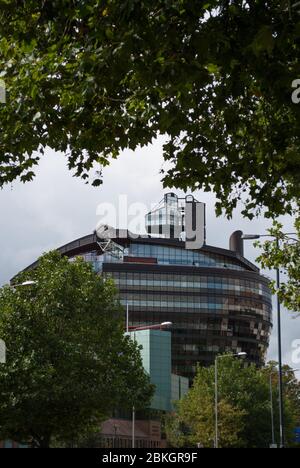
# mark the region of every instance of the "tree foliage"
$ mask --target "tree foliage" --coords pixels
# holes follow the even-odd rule
[[[281,276],[281,286],[278,291],[275,280],[271,284],[274,294],[278,293],[281,300],[288,309],[296,312],[300,312],[300,216],[295,220],[295,234],[287,235],[283,229],[283,225],[277,222],[273,226],[269,234],[275,238],[263,243],[260,242],[256,245],[262,249],[262,253],[258,259],[263,268],[272,269],[279,268],[281,272],[286,274]]]
[[[299,427],[300,421],[300,381],[296,378],[294,370],[289,365],[283,365],[283,384],[285,399],[285,410],[292,418],[288,416],[287,425],[288,423],[287,434],[290,446],[296,445],[294,442],[294,437],[290,435],[293,434],[296,426]],[[277,362],[272,361],[262,370],[266,378],[272,380],[273,401],[275,408],[277,411],[277,405],[279,398],[279,389],[278,366]],[[279,425],[279,417],[278,412],[275,410],[275,431],[276,441],[279,445],[279,438],[280,438],[278,429]]]
[[[178,412],[174,414],[167,416],[166,423],[166,430],[169,444],[175,447],[195,447],[199,445],[205,448],[213,448],[215,439],[214,398],[207,386],[203,385],[200,387],[196,384],[192,389],[188,397],[178,404]],[[225,399],[221,399],[218,406],[219,416],[219,448],[241,448],[243,442],[240,436],[244,426],[244,412],[234,407]]]
[[[0,290],[0,335],[7,345],[7,364],[0,366],[0,439],[10,439],[40,447],[48,446],[52,439],[63,442],[76,440],[77,436],[99,428],[102,421],[110,416],[114,409],[119,407],[130,409],[134,404],[137,408],[147,406],[153,390],[143,369],[138,346],[124,335],[124,323],[115,288],[110,280],[105,281],[95,274],[90,266],[80,259],[72,263],[54,252],[41,257],[37,268],[19,277],[20,282],[30,279],[35,281],[36,285],[11,288],[5,287]]]
[[[271,442],[271,413],[269,379],[272,371],[274,400],[276,403],[278,396],[278,383],[275,362],[266,369],[260,370],[253,366],[246,366],[243,362],[227,356],[219,361],[219,409],[219,443],[221,448],[267,448]],[[197,442],[207,448],[213,447],[215,432],[215,416],[214,401],[215,393],[214,366],[207,368],[199,368],[192,388],[186,397],[177,404],[177,412],[168,418],[166,426],[168,439],[172,446],[196,446]],[[293,430],[296,426],[299,410],[299,387],[293,373],[286,377],[285,413],[287,440],[292,444],[293,436]],[[279,428],[278,405],[274,403],[276,434],[277,441],[279,441]]]
[[[0,186],[20,176],[23,181],[32,180],[34,168],[46,146],[67,153],[69,167],[86,180],[94,162],[104,166],[122,150],[148,144],[159,134],[167,135],[168,141],[164,148],[164,158],[172,163],[171,168],[164,176],[165,185],[181,188],[213,190],[219,199],[218,212],[223,207],[229,216],[240,198],[245,202],[245,214],[251,217],[262,206],[268,207],[267,215],[281,214],[290,210],[292,202],[300,199],[300,106],[292,103],[292,83],[299,77],[300,69],[298,49],[300,37],[300,20],[295,9],[289,15],[288,0],[255,1],[233,0],[204,1],[180,0],[169,1],[135,0],[35,1],[1,0],[0,43],[0,68],[7,87],[7,103],[0,108]],[[101,183],[101,177],[95,176],[94,185]]]

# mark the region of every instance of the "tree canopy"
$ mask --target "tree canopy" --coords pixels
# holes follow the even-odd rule
[[[165,185],[186,189],[214,190],[219,200],[217,210],[224,208],[229,216],[240,198],[245,204],[244,214],[251,217],[263,206],[267,206],[267,216],[290,212],[292,203],[300,199],[300,105],[292,101],[293,87],[300,74],[299,52],[300,18],[289,0],[250,1],[240,0],[196,1],[190,0],[143,0],[32,1],[1,0],[0,43],[0,75],[6,83],[7,102],[0,107],[0,186],[19,177],[24,181],[31,180],[40,157],[47,146],[67,154],[69,167],[86,180],[94,163],[100,164],[100,173],[95,176],[93,184],[101,184],[101,167],[106,165],[125,148],[136,149],[140,145],[147,145],[159,134],[166,135],[168,140],[164,147],[164,158],[171,163],[171,167],[163,176]]]
[[[113,410],[118,408],[129,409],[134,405],[138,408],[147,407],[152,396],[153,388],[143,368],[139,350],[136,344],[124,335],[124,321],[113,283],[96,275],[88,264],[79,259],[72,263],[55,252],[41,258],[37,268],[19,277],[18,281],[34,280],[36,284],[12,288],[5,287],[0,290],[0,335],[7,347],[7,363],[0,365],[0,440],[10,439],[37,447],[46,447],[54,440],[64,442],[75,441],[90,431],[99,430],[102,421],[111,416]]]
[[[274,362],[264,369],[258,369],[253,365],[249,367],[244,362],[228,356],[222,358],[219,362],[219,382],[218,386],[219,394],[219,443],[221,448],[268,448],[271,442],[271,420],[270,377],[271,375],[274,402],[278,402],[278,371]],[[214,366],[207,368],[199,367],[193,386],[185,398],[177,403],[177,412],[168,418],[166,424],[166,430],[169,442],[173,446],[182,447],[186,446],[193,447],[199,443],[206,448],[213,447],[215,434],[215,409],[214,405],[215,391],[215,373]],[[295,376],[288,366],[284,368],[285,374],[285,411],[286,433],[288,443],[293,444],[294,431],[299,415],[299,406],[300,388]],[[279,443],[279,425],[278,404],[274,403],[276,439]]]
[[[284,232],[282,224],[276,222],[270,231],[270,235],[275,238],[262,243],[258,241],[257,246],[262,248],[262,253],[258,259],[262,266],[262,268],[266,268],[270,269],[279,268],[281,272],[281,285],[278,291],[276,281],[272,281],[271,285],[274,293],[279,294],[280,299],[289,310],[296,312],[300,312],[300,217],[298,216],[295,222],[295,233],[290,235]]]

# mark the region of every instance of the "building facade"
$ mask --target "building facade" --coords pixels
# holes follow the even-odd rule
[[[60,248],[60,252],[72,259],[81,256],[92,265],[96,272],[106,277],[113,278],[118,288],[122,304],[129,309],[129,325],[135,327],[172,322],[172,373],[193,379],[198,363],[205,366],[213,364],[216,354],[246,352],[249,361],[261,366],[265,359],[272,327],[272,301],[268,279],[261,275],[257,267],[244,258],[240,252],[204,245],[200,250],[187,250],[185,242],[177,239],[155,238],[148,236],[133,236],[128,232],[115,231],[113,238],[106,235],[101,240],[96,233],[82,238]]]
[[[172,338],[171,331],[165,331],[159,330],[147,329],[133,331],[127,334],[138,344],[141,350],[141,356],[144,369],[149,376],[151,382],[155,387],[155,392],[151,404],[151,409],[166,412],[174,411],[174,403],[183,398],[189,390],[189,379],[178,375],[172,374]]]
[[[91,447],[96,448],[107,448],[105,449],[114,448],[132,448],[132,421],[121,419],[111,419],[102,424],[101,434],[96,439],[92,441]],[[161,422],[159,421],[145,420],[135,421],[135,448],[141,448],[160,449],[165,447],[165,440],[162,439]]]
[[[171,411],[172,399],[172,381],[171,377],[172,373],[171,362],[171,332],[156,330],[143,330],[139,331],[134,331],[129,334],[132,340],[136,342],[141,347],[141,356],[144,368],[146,372],[150,377],[150,381],[155,387],[155,393],[151,403],[151,408],[162,411]]]

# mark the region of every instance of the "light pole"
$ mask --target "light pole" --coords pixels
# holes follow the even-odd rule
[[[275,437],[275,430],[274,419],[274,415],[273,396],[273,391],[272,380],[272,376],[273,372],[271,372],[270,375],[270,393],[271,411],[271,419],[272,437],[272,445],[274,448],[276,444]]]
[[[219,427],[218,408],[218,360],[225,358],[232,357],[246,357],[248,353],[242,352],[241,353],[222,355],[217,355],[215,361],[215,448],[218,449],[219,447]]]
[[[15,284],[9,285],[9,288],[14,289],[19,287],[23,287],[35,285],[37,284],[37,281],[36,281],[29,280],[19,284]]]
[[[155,325],[151,325],[139,327],[129,327],[128,331],[131,332],[149,330],[161,330],[170,328],[173,325],[172,322],[163,322],[163,323]]]
[[[280,447],[283,448],[285,447],[285,427],[284,410],[283,387],[283,383],[282,360],[282,339],[281,316],[281,304],[279,296],[279,292],[277,294],[277,313],[278,335],[278,343],[279,365],[279,404],[280,426]],[[280,272],[279,268],[276,268],[276,278],[277,290],[279,291],[281,285]],[[280,239],[276,238],[277,247],[279,250],[279,240]]]
[[[135,406],[133,406],[132,417],[132,447],[134,450],[135,446],[135,423],[136,415]]]
[[[273,395],[273,388],[272,381],[272,377],[275,373],[275,371],[271,370],[270,375],[270,393],[271,411],[271,415],[272,435],[272,446],[276,448],[275,432],[274,415]],[[285,370],[284,373],[293,373],[299,371],[299,369],[292,369],[288,370]]]
[[[117,435],[118,427],[115,423],[114,426],[114,432],[113,447],[114,449],[118,447],[116,447]]]
[[[172,322],[164,322],[160,324],[150,325],[141,326],[139,327],[129,326],[129,305],[127,302],[126,309],[126,331],[127,333],[136,331],[149,330],[161,330],[169,328],[171,328],[173,324]]]
[[[279,405],[280,427],[280,448],[285,448],[285,432],[284,409],[283,389],[282,354],[282,337],[281,314],[281,304],[279,294],[281,284],[280,273],[280,269],[276,267],[276,284],[278,293],[277,294],[277,315],[278,337],[278,356],[279,368],[278,372],[279,376]],[[255,240],[266,237],[266,238],[270,237],[276,239],[278,251],[280,246],[280,238],[271,234],[267,235],[253,234],[255,235],[242,235],[242,240]],[[298,235],[294,233],[289,233],[284,235],[287,237],[291,235]]]
[[[126,309],[126,331],[128,334],[129,330],[129,305],[127,302]]]

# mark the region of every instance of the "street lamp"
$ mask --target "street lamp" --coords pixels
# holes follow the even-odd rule
[[[271,370],[270,375],[270,383],[269,381],[270,387],[270,392],[271,412],[271,416],[272,436],[272,447],[277,448],[276,444],[275,435],[274,415],[273,395],[272,376],[274,375],[275,371]],[[288,369],[284,371],[285,374],[289,373],[293,373],[299,371],[300,369]]]
[[[139,327],[129,327],[127,332],[131,332],[149,330],[161,330],[171,328],[173,324],[172,322],[164,322],[160,324],[151,325],[147,325]]]
[[[127,302],[126,309],[126,331],[128,334],[129,330],[129,305]]]
[[[279,373],[279,404],[280,426],[280,447],[283,448],[285,447],[285,441],[284,426],[285,428],[284,419],[284,410],[283,391],[282,352],[282,340],[281,317],[281,304],[279,294],[279,292],[277,294],[277,311],[278,331],[278,335]],[[276,239],[277,246],[278,250],[280,246],[280,238],[277,236],[269,234],[269,235],[252,234],[250,235],[242,235],[242,240],[256,240],[262,238],[266,238],[270,237]],[[281,285],[280,273],[280,269],[276,267],[276,280],[277,290],[279,291]],[[298,235],[294,233],[288,233],[284,235],[287,238],[292,235]]]
[[[152,325],[141,327],[130,327],[129,324],[129,313],[130,313],[129,309],[129,305],[127,302],[126,307],[126,331],[127,333],[133,331],[145,330],[152,329],[158,329],[162,330],[164,328],[169,328],[173,326],[172,322],[164,322],[158,325]]]
[[[14,289],[20,287],[25,287],[32,286],[37,284],[37,281],[29,280],[27,281],[26,281],[22,283],[9,285],[9,288]]]
[[[29,280],[27,281],[26,281],[20,284],[15,286],[16,287],[30,286],[38,284],[37,283],[37,281]]]
[[[232,357],[246,357],[248,353],[244,352],[239,352],[241,353],[222,355],[217,355],[215,361],[215,448],[218,449],[219,447],[219,431],[218,404],[218,360],[225,358]]]
[[[115,424],[114,425],[114,434],[113,445],[114,449],[117,448],[116,440],[117,438],[117,432],[119,428],[119,426]]]
[[[132,448],[135,449],[135,427],[136,417],[136,413],[135,406],[133,406],[132,415]]]

